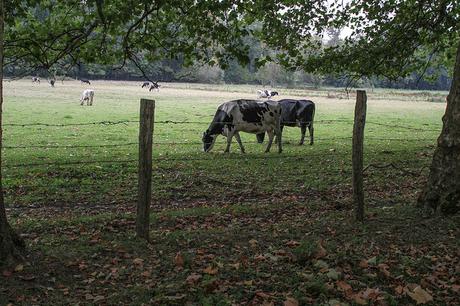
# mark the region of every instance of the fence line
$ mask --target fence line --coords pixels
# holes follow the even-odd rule
[[[75,123],[66,123],[60,124],[38,123],[4,123],[3,126],[25,127],[36,126],[57,127],[76,126],[80,126],[101,125],[115,125],[133,123],[139,123],[139,121],[131,120],[122,120],[118,121],[101,121],[97,122]]]
[[[57,149],[80,148],[92,148],[115,147],[125,147],[138,145],[138,142],[128,142],[126,143],[100,144],[98,145],[31,145],[3,146],[2,149],[25,149],[34,148]],[[403,141],[416,142],[433,141],[437,140],[434,138],[415,138],[410,139],[398,138],[384,138],[368,136],[364,140],[394,141]],[[153,143],[153,145],[201,145],[204,144],[200,141],[158,141]],[[320,138],[315,138],[315,141],[326,141],[347,140],[351,140],[352,136],[346,136],[342,137]],[[283,137],[283,141],[298,141],[298,138],[291,138]],[[244,144],[260,144],[256,141],[245,141]]]
[[[104,125],[106,126],[123,124],[134,123],[139,123],[139,120],[121,120],[117,121],[100,121],[96,122],[74,123],[53,124],[47,123],[4,123],[3,126],[25,127],[38,126],[55,127],[78,126]],[[372,121],[366,121],[367,124],[372,124],[376,125],[389,127],[394,128],[398,128],[410,130],[439,132],[441,127],[439,129],[429,128],[427,129],[409,126],[394,124],[383,123]],[[156,121],[155,124],[210,124],[210,121],[184,121],[166,120],[161,121]],[[322,120],[317,120],[313,122],[316,124],[323,124],[339,122],[348,123],[353,123],[353,120],[349,119],[326,119]],[[223,121],[221,122],[216,122],[214,123],[230,124],[233,122]],[[297,120],[296,122],[285,122],[285,124],[298,124]]]
[[[27,146],[23,145],[13,146],[3,146],[2,149],[18,149],[39,148],[83,148],[104,147],[120,147],[138,145],[138,143],[136,142],[131,142],[127,143],[117,143],[111,144],[89,145],[33,145]]]

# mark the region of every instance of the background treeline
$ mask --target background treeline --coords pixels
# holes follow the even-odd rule
[[[449,90],[452,79],[447,69],[438,63],[426,69],[424,73],[414,73],[407,77],[396,80],[390,80],[384,77],[364,78],[359,78],[351,83],[349,77],[337,75],[317,75],[299,70],[295,71],[290,71],[275,62],[269,62],[261,67],[256,67],[256,58],[266,55],[274,57],[275,51],[269,49],[253,37],[250,41],[251,46],[248,56],[247,65],[242,65],[236,60],[230,60],[226,69],[201,63],[189,64],[180,55],[174,59],[167,59],[150,63],[144,58],[142,54],[138,54],[143,72],[151,80],[162,82],[181,82],[223,84],[253,84],[272,87],[281,86],[296,88],[345,87],[349,86],[353,87],[413,89],[426,90]],[[86,64],[80,62],[69,70],[65,68],[55,68],[51,71],[36,71],[34,74],[43,78],[55,78],[59,80],[62,76],[78,79],[84,78],[88,79],[121,80],[141,81],[146,79],[137,66],[128,60],[123,65],[121,59],[119,65]],[[19,66],[9,65],[5,67],[6,77],[18,77],[25,75],[23,67]],[[339,30],[334,29],[329,32],[326,45],[336,45],[341,43]]]

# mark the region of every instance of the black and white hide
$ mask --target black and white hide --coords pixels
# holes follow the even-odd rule
[[[32,83],[39,83],[40,85],[40,78],[38,77],[32,77]]]
[[[257,91],[258,95],[258,98],[265,98],[270,99],[274,96],[279,94],[279,93],[275,91],[265,90],[259,90]]]
[[[313,126],[315,111],[315,105],[312,101],[308,100],[303,100],[283,99],[278,101],[279,105],[280,105],[282,110],[280,126],[281,132],[285,126],[295,127],[294,126],[300,127],[301,131],[301,137],[299,145],[303,145],[305,137],[307,127],[308,127],[310,136],[310,145],[313,145],[314,139],[314,130]],[[259,143],[262,143],[264,139],[265,133],[257,134],[257,139]]]
[[[275,135],[278,141],[278,152],[282,153],[282,135],[280,125],[281,106],[277,102],[271,101],[261,101],[240,99],[223,103],[219,106],[209,127],[203,134],[202,140],[204,151],[209,152],[213,147],[218,135],[222,135],[227,137],[227,146],[224,152],[229,152],[233,136],[235,137],[243,154],[245,150],[239,134],[239,131],[256,134],[268,132],[269,141],[265,152],[269,152]]]
[[[149,91],[155,90],[154,89],[158,92],[159,90],[160,85],[157,83],[152,83],[150,86]]]

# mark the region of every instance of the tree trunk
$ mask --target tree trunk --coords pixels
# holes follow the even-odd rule
[[[437,141],[437,147],[434,154],[427,183],[419,197],[418,201],[419,205],[446,214],[453,214],[460,211],[460,43],[457,49],[456,62],[454,68],[454,74],[450,91],[447,100],[447,104],[445,113],[443,117],[443,126],[442,131]]]
[[[9,262],[12,259],[20,257],[20,252],[24,247],[25,245],[23,241],[12,229],[8,223],[6,214],[2,182],[2,175],[1,171],[2,167],[2,150],[1,152],[3,135],[2,124],[3,89],[3,64],[4,20],[4,1],[0,0],[0,264]]]

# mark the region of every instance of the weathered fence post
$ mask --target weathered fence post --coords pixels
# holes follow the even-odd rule
[[[353,137],[352,144],[352,163],[353,197],[355,208],[355,213],[357,221],[364,221],[364,202],[363,179],[363,154],[364,132],[366,118],[367,100],[366,91],[362,90],[358,90],[356,100],[354,119]]]
[[[139,153],[138,176],[138,200],[137,207],[136,230],[137,236],[144,239],[149,240],[149,224],[151,197],[152,165],[152,152],[153,138],[154,120],[155,100],[140,99],[140,115],[139,138]]]

